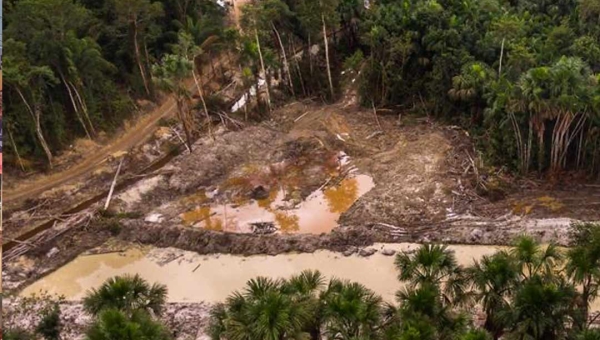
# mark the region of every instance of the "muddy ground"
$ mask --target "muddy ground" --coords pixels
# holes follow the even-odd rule
[[[568,234],[571,219],[600,220],[600,187],[594,184],[547,187],[535,181],[516,181],[505,173],[481,164],[466,132],[456,127],[441,125],[426,117],[405,116],[381,112],[377,114],[348,102],[329,105],[296,102],[276,110],[270,120],[233,132],[220,127],[212,136],[197,141],[191,154],[183,151],[154,175],[142,177],[140,181],[115,195],[108,216],[92,214],[103,202],[93,205],[85,212],[91,215],[82,222],[58,221],[48,234],[61,232],[57,237],[42,237],[31,247],[21,244],[21,253],[5,253],[4,287],[10,291],[20,288],[59,267],[85,250],[98,246],[113,236],[121,240],[165,247],[172,246],[201,253],[274,254],[291,251],[310,252],[320,249],[342,251],[352,246],[365,246],[374,242],[432,242],[486,244],[508,244],[517,235],[529,232],[545,242],[569,243]],[[226,204],[233,207],[255,203],[280,212],[297,205],[318,190],[335,192],[327,203],[340,207],[339,222],[331,232],[302,234],[296,231],[264,235],[226,232],[221,228],[210,228],[206,221],[213,215],[202,209]],[[375,186],[364,195],[348,200],[348,192],[338,189],[343,180],[357,173],[371,176]],[[273,206],[273,192],[282,191],[281,206]],[[32,264],[27,270],[18,264],[25,260]],[[349,157],[345,165],[340,156],[341,152]],[[21,212],[23,219],[33,212]]]
[[[218,128],[211,137],[204,137],[197,141],[191,154],[184,151],[155,173],[141,177],[136,183],[115,194],[108,212],[98,213],[104,201],[92,205],[80,213],[63,219],[37,238],[4,254],[3,288],[10,296],[41,277],[55,270],[85,251],[103,245],[109,240],[162,247],[171,247],[203,253],[227,253],[244,255],[307,252],[325,249],[341,252],[366,247],[377,242],[433,242],[508,245],[515,236],[525,233],[533,235],[543,242],[555,241],[564,245],[569,245],[569,226],[575,220],[600,221],[600,187],[594,183],[549,184],[529,179],[516,180],[505,172],[482,164],[467,133],[459,128],[440,124],[429,118],[400,115],[381,110],[376,117],[372,110],[362,109],[346,100],[333,106],[300,101],[274,111],[271,119],[234,131]],[[303,233],[297,229],[261,235],[250,232],[229,232],[223,227],[210,227],[207,223],[215,206],[227,206],[235,216],[234,208],[255,204],[272,212],[282,212],[294,216],[293,208],[308,200],[316,192],[328,190],[336,195],[327,196],[327,203],[339,210],[339,222],[324,233]],[[108,187],[118,163],[114,158],[104,174],[71,191],[61,189],[49,195],[49,208],[40,208],[40,199],[26,207],[12,211],[5,226],[9,236],[18,234],[42,212],[50,216],[83,197]],[[170,305],[167,315],[186,336],[178,339],[201,339],[197,329],[184,328],[206,324],[206,306]],[[130,156],[146,163],[164,153],[173,136],[158,136]],[[359,197],[341,189],[344,182],[357,174],[369,176],[375,185],[365,194]],[[67,319],[80,314],[81,305],[69,303],[64,314]],[[83,318],[73,323],[73,334],[80,334],[87,321]],[[14,311],[15,299],[7,297],[8,311]],[[164,146],[148,146],[161,140]]]
[[[125,152],[119,152],[109,156],[94,172],[71,183],[54,188],[33,199],[15,202],[7,201],[3,210],[3,236],[5,241],[16,237],[51,219],[58,217],[65,211],[75,207],[81,203],[109,189],[110,184],[114,177],[120,162],[123,161],[119,182],[134,178],[154,163],[168,155],[179,143],[171,129],[164,127],[160,127],[149,142]],[[80,157],[66,155],[64,163],[73,165]],[[97,150],[98,146],[92,149]]]

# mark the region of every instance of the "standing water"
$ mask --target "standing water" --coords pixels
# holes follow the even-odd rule
[[[259,276],[286,278],[307,269],[319,270],[328,278],[335,277],[359,282],[378,293],[387,301],[393,301],[395,292],[403,285],[397,280],[397,272],[394,266],[394,257],[377,253],[369,257],[352,256],[346,257],[338,253],[323,250],[308,254],[284,254],[273,256],[261,255],[248,257],[232,255],[200,255],[192,252],[170,249],[146,249],[132,248],[121,254],[115,253],[96,255],[82,255],[53,273],[29,286],[21,294],[28,295],[44,290],[52,293],[64,295],[68,300],[79,300],[84,296],[87,290],[98,287],[107,279],[115,275],[138,274],[150,282],[158,282],[166,285],[169,292],[169,302],[215,302],[222,301],[235,290],[241,289],[249,279]],[[498,251],[501,247],[487,246],[449,246],[455,252],[458,262],[463,265],[471,265],[474,260]],[[377,244],[372,247],[379,249],[393,249],[397,251],[406,251],[416,249],[419,244]]]
[[[316,190],[297,206],[289,207],[285,199],[286,194],[284,189],[274,190],[267,198],[240,205],[231,204],[207,206],[200,207],[182,214],[183,221],[187,224],[213,230],[248,233],[252,232],[251,225],[255,223],[272,223],[281,233],[308,233],[317,234],[329,232],[336,227],[338,218],[360,197],[370,190],[374,185],[372,178],[366,175],[358,175],[342,180],[339,185],[330,187],[324,190]]]

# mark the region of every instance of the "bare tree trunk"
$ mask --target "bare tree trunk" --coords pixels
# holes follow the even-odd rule
[[[143,66],[147,74],[147,75],[150,79],[148,81],[148,85],[150,93],[150,95],[151,95],[153,99],[155,94],[154,89],[154,87],[152,81],[152,75],[150,69],[150,61],[149,54],[146,41],[147,40],[143,39],[143,43],[145,56],[145,61],[143,64]]]
[[[14,140],[10,129],[7,128],[8,133],[11,144],[15,153],[17,157],[18,162],[23,173],[24,171],[25,173],[25,168],[19,153],[18,148]]]
[[[260,42],[257,29],[255,29],[255,37],[257,44],[259,56],[262,72],[264,74],[265,80],[266,82],[267,74],[265,69],[263,57],[260,45]],[[271,111],[271,101],[269,88],[268,83],[266,87],[267,100],[267,104],[269,112]],[[257,83],[256,95],[258,96],[259,91],[258,82]]]
[[[311,42],[311,37],[309,33],[308,38],[308,51],[309,65],[311,77],[313,74],[313,67],[312,58],[311,49],[312,47]]]
[[[82,98],[79,93],[79,92],[76,87],[73,83],[70,83],[72,88],[75,93],[81,108],[84,114],[84,116],[89,125],[90,131],[91,131],[91,135],[95,137],[96,136],[96,132],[88,113],[87,106]]]
[[[499,63],[498,77],[502,76],[501,75],[502,67],[502,63],[504,51],[505,38],[503,38],[502,41],[501,45],[501,49]]]
[[[571,133],[564,137],[567,139],[563,141],[564,145],[561,156],[560,157],[562,161],[563,167],[566,166],[567,153],[570,146],[576,136],[579,135],[583,136],[583,128],[587,120],[587,116],[585,114],[581,114],[581,118],[577,122],[574,129]],[[580,155],[579,149],[581,146],[581,142],[582,136],[580,139],[579,148],[577,148],[577,167],[579,167],[579,153]],[[568,125],[566,133],[569,127],[571,126],[573,121],[575,121],[575,116]]]
[[[297,59],[295,59],[295,64],[301,85],[303,93],[305,97],[307,96],[307,92],[305,87],[304,82],[302,75],[301,68],[300,70],[299,64]]]
[[[261,102],[259,92],[259,81],[260,77],[259,76],[255,78],[257,79],[256,80],[255,87],[256,88],[255,92],[257,107],[260,111]]]
[[[211,124],[210,117],[206,104],[203,93],[202,86],[199,81],[197,76],[196,75],[196,68],[195,59],[194,57],[193,66],[193,71],[192,69],[193,78],[199,94],[205,115],[206,120],[208,125],[208,132],[212,137],[211,128]],[[191,154],[191,150],[190,148],[190,152]]]
[[[188,149],[192,152],[192,139],[190,130],[188,124],[187,115],[184,111],[184,106],[181,98],[176,98],[177,109],[178,117],[182,124],[186,137]]]
[[[280,35],[272,21],[271,23],[272,27],[275,32],[282,52],[284,64],[284,71],[286,74],[292,95],[295,97],[295,93],[294,89],[291,75],[289,65],[286,54]]]
[[[192,64],[194,65],[194,69],[192,70],[193,78],[199,94],[203,107],[206,118],[209,119],[209,115],[203,93],[202,87],[200,83],[196,74],[196,69],[195,62]]]
[[[305,86],[301,70],[299,64],[298,59],[296,56],[296,51],[295,46],[292,39],[290,37],[289,42],[293,54],[292,58],[296,67],[296,70],[298,74],[302,90],[305,97],[307,96],[307,92]]]
[[[328,77],[330,90],[331,94],[331,99],[333,100],[335,95],[334,92],[330,67],[329,53],[326,26],[324,16],[322,13],[321,18],[322,16],[323,30],[323,34],[325,49],[326,58],[327,70]]]
[[[148,83],[143,65],[142,65],[140,52],[138,40],[137,36],[138,34],[137,23],[136,25],[135,21],[132,23],[133,29],[134,51],[136,59],[137,64],[142,78],[146,93],[150,97],[151,95]]]
[[[116,184],[122,165],[124,158],[123,156],[120,161],[113,180],[111,184],[107,199],[104,206],[104,210],[107,210],[109,206],[114,190]]]
[[[583,144],[584,130],[582,129],[581,131],[577,149],[577,156],[576,165],[578,169],[580,168],[581,164],[581,160],[583,152]]]
[[[527,173],[529,170],[531,162],[531,153],[533,141],[533,125],[531,121],[529,121],[528,138],[527,144],[526,159],[525,158],[526,163],[525,168]]]
[[[526,173],[525,164],[525,155],[521,132],[513,112],[509,112],[509,117],[514,130],[514,133],[517,145],[520,163],[521,163],[520,166],[522,173]]]
[[[92,139],[90,134],[84,121],[80,114],[79,109],[76,103],[71,89],[62,72],[59,72],[61,78],[67,90],[70,99],[74,110],[77,117],[85,132],[87,137],[91,140]]]
[[[53,167],[52,162],[53,157],[49,147],[42,133],[40,118],[41,116],[41,109],[39,104],[36,105],[34,104],[35,115],[36,133],[37,134],[43,149],[45,153],[48,160],[50,169]]]

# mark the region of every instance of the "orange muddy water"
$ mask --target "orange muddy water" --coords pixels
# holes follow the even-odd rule
[[[182,218],[185,224],[213,230],[245,233],[252,232],[251,223],[270,222],[274,224],[280,233],[308,233],[317,234],[329,232],[337,226],[337,221],[341,214],[347,210],[357,199],[373,188],[374,183],[371,177],[366,175],[357,175],[343,180],[338,185],[315,191],[297,206],[291,207],[285,200],[286,193],[284,188],[272,190],[266,199],[254,200],[239,205],[235,204],[216,205],[199,207],[182,214]]]

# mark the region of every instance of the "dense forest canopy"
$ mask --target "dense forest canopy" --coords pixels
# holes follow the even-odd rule
[[[456,123],[471,131],[489,165],[507,166],[516,172],[560,173],[571,169],[594,175],[600,173],[600,5],[599,0],[428,0],[376,1],[369,4],[356,0],[267,0],[250,2],[243,6],[240,23],[226,24],[226,9],[211,1],[157,0],[98,1],[80,0],[13,0],[5,3],[7,54],[4,59],[7,88],[6,121],[12,147],[7,152],[52,162],[52,156],[77,137],[94,138],[99,131],[114,129],[134,111],[138,99],[156,100],[158,90],[177,96],[178,114],[190,145],[195,131],[210,124],[209,94],[198,87],[203,105],[192,106],[188,89],[164,85],[200,76],[201,63],[226,54],[244,90],[249,92],[265,83],[264,95],[256,96],[255,110],[269,112],[273,104],[294,98],[319,97],[333,102],[341,94],[342,68],[352,68],[358,73],[362,105],[430,115]],[[178,65],[183,68],[169,74],[163,72]],[[180,48],[190,36],[193,46]],[[154,77],[157,71],[167,83]]]
[[[225,9],[211,1],[189,1],[167,0],[161,1],[139,0],[74,1],[70,0],[23,0],[4,2],[5,29],[4,36],[9,53],[4,56],[5,80],[7,87],[5,122],[13,153],[30,158],[46,157],[48,164],[52,165],[52,157],[55,152],[67,146],[76,137],[95,138],[99,131],[111,131],[117,127],[136,110],[136,102],[140,99],[156,100],[156,92],[151,73],[151,65],[159,61],[177,41],[179,30],[189,30],[198,41],[223,30]]]
[[[597,0],[505,1],[488,0],[392,1],[379,1],[365,17],[362,26],[362,39],[368,53],[363,86],[363,100],[384,106],[404,105],[425,100],[426,110],[440,116],[459,121],[478,132],[486,155],[495,163],[508,165],[525,173],[531,170],[587,169],[597,172],[599,168],[600,142],[600,4]]]

